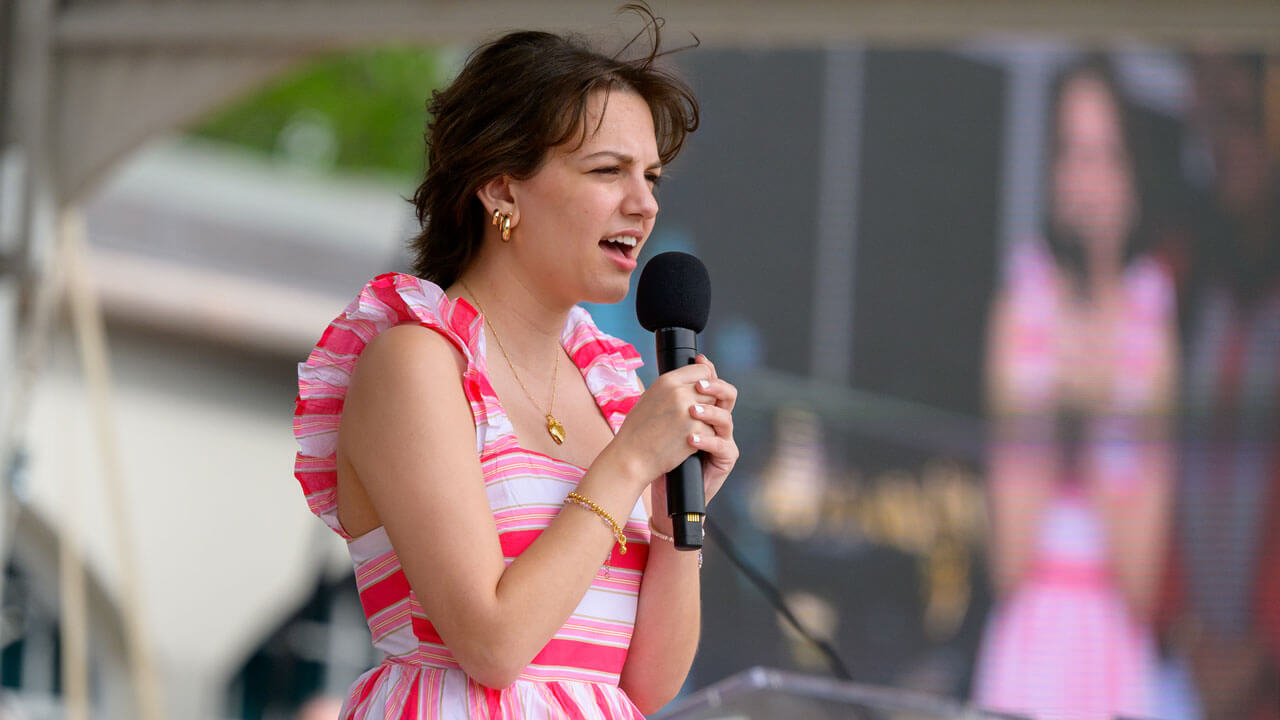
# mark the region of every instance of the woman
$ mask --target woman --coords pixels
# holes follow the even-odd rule
[[[985,707],[1043,718],[1099,718],[1152,715],[1150,691],[1155,662],[1149,622],[1168,522],[1171,485],[1170,414],[1175,384],[1173,286],[1160,266],[1139,251],[1142,201],[1129,118],[1108,64],[1094,57],[1064,71],[1054,88],[1046,239],[1016,245],[990,322],[988,392],[996,432],[990,454],[991,568],[1000,598],[988,627],[976,677],[976,702]]]
[[[653,189],[697,122],[697,105],[687,85],[657,68],[658,22],[641,7],[649,22],[651,50],[641,61],[623,61],[594,52],[577,39],[536,32],[515,32],[479,48],[450,87],[432,97],[427,176],[413,198],[424,229],[415,240],[416,276],[390,274],[374,279],[327,331],[300,372],[297,473],[313,510],[348,542],[373,641],[388,657],[351,687],[342,718],[537,717],[635,718],[658,709],[677,694],[692,662],[699,630],[699,554],[674,550],[661,477],[697,449],[707,452],[703,478],[708,499],[713,497],[738,458],[731,413],[737,392],[704,357],[641,389],[635,348],[600,332],[578,302],[620,302],[658,211]]]

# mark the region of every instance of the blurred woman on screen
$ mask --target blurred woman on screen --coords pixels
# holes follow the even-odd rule
[[[983,707],[1042,718],[1102,718],[1150,715],[1155,657],[1150,621],[1170,512],[1171,480],[1170,416],[1176,380],[1174,291],[1165,270],[1142,252],[1142,197],[1131,118],[1108,62],[1093,56],[1063,71],[1053,87],[1044,238],[1015,244],[1007,261],[1005,278],[991,315],[988,356],[988,397],[994,428],[989,464],[992,529],[990,563],[999,598],[987,628],[975,680],[975,701]]]

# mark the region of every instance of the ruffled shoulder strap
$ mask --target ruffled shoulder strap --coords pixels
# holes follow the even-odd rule
[[[1049,292],[1052,287],[1054,271],[1054,261],[1047,242],[1039,237],[1030,237],[1012,243],[1008,246],[1003,281],[1017,292]]]
[[[467,372],[464,376],[464,390],[472,401],[473,411],[482,411],[473,397],[481,384],[488,385],[473,359],[479,355],[480,315],[463,300],[451,301],[438,285],[416,277],[399,273],[386,273],[371,280],[341,314],[331,322],[307,360],[298,366],[299,386],[293,422],[294,433],[300,449],[296,456],[295,471],[311,510],[344,539],[351,540],[337,519],[337,476],[336,451],[339,422],[351,376],[360,355],[371,340],[386,329],[402,324],[413,323],[432,329],[447,338],[466,358]]]
[[[634,346],[602,331],[596,326],[588,311],[576,305],[570,313],[562,338],[562,344],[575,364],[581,371],[588,387],[615,434],[644,390],[636,372],[643,364],[640,355]]]
[[[1054,265],[1054,261],[1046,241],[1040,238],[1031,238],[1012,243],[1008,246],[1002,284],[1006,295],[1013,309],[1015,323],[1018,327],[1039,328],[1043,331],[1049,331],[1056,316],[1058,280]]]
[[[1163,328],[1165,322],[1175,312],[1176,300],[1176,293],[1171,275],[1163,264],[1151,257],[1145,256],[1134,260],[1125,277],[1125,290],[1132,305],[1140,320],[1153,323]]]
[[[1001,291],[1008,311],[1008,356],[1001,358],[1001,381],[1025,411],[1048,408],[1053,401],[1058,373],[1058,355],[1054,352],[1058,313],[1054,261],[1045,241],[1039,238],[1029,238],[1011,243],[1007,248]]]

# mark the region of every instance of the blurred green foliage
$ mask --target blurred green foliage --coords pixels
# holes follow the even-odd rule
[[[439,53],[421,48],[383,48],[350,52],[324,57],[267,85],[259,91],[203,121],[190,130],[193,135],[248,147],[287,161],[327,169],[351,170],[391,176],[398,181],[415,181],[423,171],[426,104],[432,90],[443,82]]]

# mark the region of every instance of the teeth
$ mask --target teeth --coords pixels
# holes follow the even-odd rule
[[[616,243],[630,247],[634,247],[637,245],[637,241],[634,237],[628,236],[615,236],[604,239],[607,242]]]

